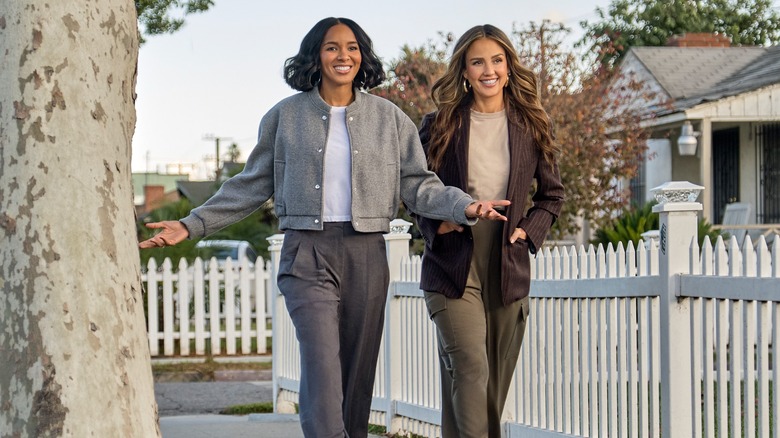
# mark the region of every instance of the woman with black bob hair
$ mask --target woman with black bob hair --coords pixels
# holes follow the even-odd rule
[[[163,231],[138,245],[142,248],[159,247],[209,235],[249,215],[273,196],[280,229],[285,232],[277,280],[299,340],[301,368],[299,407],[301,426],[306,437],[366,437],[389,278],[383,233],[387,233],[401,201],[415,214],[461,224],[474,224],[477,218],[505,220],[493,207],[509,205],[507,201],[475,201],[461,190],[445,186],[427,167],[415,125],[401,110],[385,99],[359,91],[381,84],[385,76],[367,35],[355,22],[344,18],[326,18],[315,25],[304,38],[298,54],[285,62],[284,80],[299,92],[277,103],[261,120],[257,142],[242,172],[225,182],[214,196],[180,220],[147,224]]]
[[[296,56],[287,59],[284,69],[284,77],[288,85],[292,88],[299,91],[308,91],[316,87],[321,80],[320,63],[320,46],[327,31],[332,27],[338,24],[345,24],[353,33],[362,57],[360,68],[353,81],[353,88],[364,90],[369,90],[381,84],[386,78],[382,62],[374,53],[371,40],[361,27],[351,19],[330,17],[322,20],[315,25],[305,37]]]

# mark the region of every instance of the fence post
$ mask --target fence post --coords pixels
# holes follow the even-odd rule
[[[270,267],[270,286],[266,292],[273,297],[271,310],[272,320],[272,362],[273,408],[274,412],[279,412],[277,405],[277,399],[280,393],[278,375],[280,368],[279,359],[280,361],[281,351],[279,333],[277,319],[282,313],[286,311],[284,307],[284,301],[279,291],[277,283],[277,275],[279,266],[281,249],[284,238],[284,234],[274,234],[266,239],[269,243],[269,251],[271,260]]]
[[[404,259],[409,256],[409,242],[412,236],[407,232],[412,224],[402,219],[395,219],[390,224],[390,233],[385,235],[390,284],[388,294],[385,313],[384,342],[384,356],[385,362],[384,375],[376,377],[384,380],[385,392],[384,396],[387,402],[386,425],[386,433],[393,434],[400,432],[401,426],[401,420],[396,414],[396,402],[401,396],[402,339],[400,335],[401,329],[400,325],[401,317],[400,303],[393,296],[393,283],[401,279],[401,264]]]
[[[679,295],[680,274],[688,273],[691,242],[697,238],[698,211],[702,210],[702,204],[695,202],[699,194],[705,188],[686,181],[672,181],[651,190],[660,204],[653,207],[653,212],[659,213],[659,241],[660,259],[659,276],[668,285],[660,294],[660,312],[661,416],[662,430],[660,435],[666,438],[678,438],[694,436],[692,392],[694,383],[692,376],[691,327],[691,301]]]

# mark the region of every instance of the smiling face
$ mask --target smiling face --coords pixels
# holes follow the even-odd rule
[[[351,93],[353,81],[360,68],[362,57],[356,37],[350,28],[344,24],[336,24],[328,30],[323,39],[320,51],[321,73],[321,92],[327,93],[342,88],[348,88]]]
[[[466,69],[463,75],[473,88],[475,102],[474,109],[481,112],[495,112],[503,109],[503,90],[508,80],[508,68],[505,49],[495,40],[488,38],[481,38],[474,41],[468,48],[465,61]]]

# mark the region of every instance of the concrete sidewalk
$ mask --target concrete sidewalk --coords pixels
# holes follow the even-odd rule
[[[297,415],[289,414],[251,414],[246,416],[204,415],[163,417],[159,421],[163,438],[279,438],[304,438]]]
[[[298,419],[298,414],[251,414],[246,416],[204,415],[165,417],[160,418],[160,427],[163,438],[304,438]],[[369,434],[368,438],[383,438],[378,435]]]

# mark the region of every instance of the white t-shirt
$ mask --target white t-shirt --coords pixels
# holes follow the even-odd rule
[[[332,107],[330,124],[324,159],[323,194],[324,213],[322,218],[326,222],[346,222],[351,221],[351,147],[346,122],[346,107]]]

